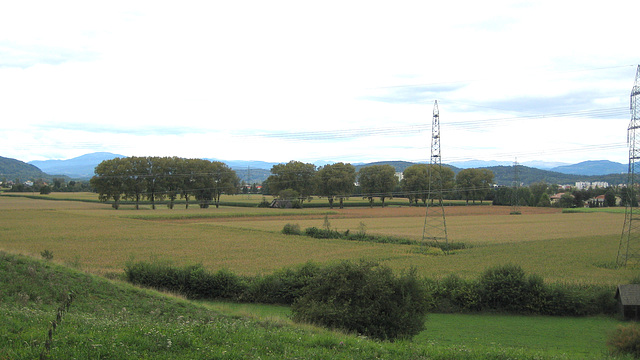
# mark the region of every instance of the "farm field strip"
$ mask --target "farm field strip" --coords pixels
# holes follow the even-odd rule
[[[449,240],[453,242],[463,242],[474,246],[491,244],[593,236],[619,235],[625,215],[608,213],[574,214],[556,214],[523,215],[519,216],[503,215],[482,216],[476,215],[464,216],[460,215],[447,218],[447,228]],[[405,237],[418,240],[422,238],[424,215],[423,216],[360,218],[333,216],[328,217],[332,228],[341,231],[357,231],[363,223],[367,232],[378,234]],[[236,219],[230,223],[222,220],[216,223],[231,227],[263,230],[275,232],[281,231],[284,226],[289,223],[300,225],[301,229],[314,226],[319,228],[323,226],[323,217],[313,219],[303,218],[281,219],[277,218],[271,219],[256,218],[248,219]]]
[[[579,283],[615,284],[628,281],[635,273],[630,269],[610,269],[615,259],[624,215],[604,213],[562,214],[555,209],[535,210],[519,216],[503,215],[509,208],[495,207],[450,207],[457,214],[447,218],[450,241],[469,243],[473,247],[448,256],[428,256],[411,253],[412,246],[368,243],[354,241],[313,239],[308,237],[284,235],[279,232],[286,223],[299,223],[302,228],[309,226],[322,227],[325,216],[312,210],[286,210],[298,216],[202,219],[149,221],[129,218],[130,215],[154,213],[154,211],[114,210],[107,204],[66,201],[48,201],[0,196],[0,249],[36,255],[45,250],[53,251],[55,261],[70,264],[94,273],[121,273],[127,260],[172,259],[177,265],[200,263],[212,270],[223,268],[245,275],[264,273],[310,261],[327,262],[345,259],[366,259],[379,261],[397,270],[415,267],[421,275],[438,278],[453,274],[472,279],[490,266],[511,263],[521,265],[525,271],[543,276],[547,281]],[[345,209],[328,216],[333,229],[357,231],[361,222],[365,224],[367,232],[420,239],[422,232],[424,208]],[[221,208],[217,209],[193,209],[194,213],[231,213],[257,210],[256,214],[265,213],[283,214],[278,209]],[[157,212],[163,214],[175,212],[166,208]],[[463,215],[464,210],[470,211],[475,215]]]

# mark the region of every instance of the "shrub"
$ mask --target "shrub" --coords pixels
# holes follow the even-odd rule
[[[40,253],[41,257],[46,260],[52,260],[53,258],[53,252],[47,249],[46,249]]]
[[[282,232],[283,234],[292,235],[301,235],[302,233],[299,224],[292,224],[288,223],[283,227]]]
[[[361,261],[357,263],[345,261],[338,264],[321,269],[312,281],[303,289],[300,297],[293,303],[292,310],[294,320],[355,332],[378,339],[386,339],[409,338],[420,332],[424,326],[427,304],[425,287],[417,278],[415,269],[398,277],[394,275],[390,269],[372,262]]]
[[[517,312],[522,310],[527,300],[527,283],[525,279],[525,273],[520,266],[510,264],[493,267],[488,269],[480,276],[479,283],[479,291],[484,305],[489,309],[499,310],[511,312]]]
[[[302,289],[311,282],[319,270],[319,265],[312,263],[307,263],[304,265],[295,269],[289,268],[277,271],[273,274],[254,278],[248,288],[245,300],[253,302],[275,304],[290,305],[301,295]]]
[[[538,314],[544,312],[547,307],[547,303],[549,299],[549,294],[542,278],[537,275],[531,275],[526,277],[524,271],[520,266],[508,264],[493,267],[486,270],[480,277],[478,283],[479,291],[484,306],[488,309],[520,313],[534,313]]]
[[[438,301],[436,305],[438,311],[447,313],[456,312],[460,312],[477,311],[481,309],[481,299],[479,294],[477,282],[462,279],[458,276],[453,274],[446,277],[440,281],[432,284],[433,295]]]
[[[631,355],[636,358],[640,358],[640,327],[635,324],[631,324],[628,326],[619,326],[616,330],[610,337],[607,344],[611,352],[616,355]]]
[[[324,239],[337,239],[342,238],[342,234],[336,230],[326,229],[320,229],[316,227],[305,228],[305,235],[309,236],[310,237]]]
[[[262,201],[256,206],[262,208],[269,208],[271,203],[267,201],[267,200],[263,195],[262,200]]]

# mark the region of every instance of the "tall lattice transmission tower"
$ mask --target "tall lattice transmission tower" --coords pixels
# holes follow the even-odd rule
[[[511,200],[511,210],[510,215],[521,215],[519,200],[519,191],[520,185],[518,163],[516,158],[513,165],[514,171],[514,176],[512,193]]]
[[[638,265],[640,262],[640,212],[637,201],[637,187],[635,175],[636,162],[640,160],[640,134],[636,134],[636,130],[640,128],[640,64],[637,69],[634,85],[630,97],[630,103],[631,119],[628,127],[627,138],[629,149],[629,158],[628,173],[626,193],[626,202],[625,219],[621,238],[617,258],[617,266],[626,266],[629,264]]]
[[[426,204],[426,210],[423,230],[422,243],[425,245],[427,241],[444,242],[445,253],[448,253],[448,240],[445,215],[443,201],[443,193],[444,183],[441,160],[440,125],[439,112],[437,99],[434,104],[432,127],[431,150],[431,154],[429,170],[429,177],[428,196]]]

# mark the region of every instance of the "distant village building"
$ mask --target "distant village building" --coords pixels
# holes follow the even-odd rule
[[[581,190],[593,188],[605,188],[609,187],[609,186],[608,182],[577,182],[576,181],[575,186],[578,190]]]
[[[550,200],[551,204],[554,204],[558,202],[562,197],[565,193],[558,193],[550,196]]]

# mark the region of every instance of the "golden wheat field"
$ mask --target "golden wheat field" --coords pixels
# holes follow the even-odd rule
[[[455,274],[465,277],[475,277],[489,266],[508,263],[518,264],[528,272],[542,275],[547,281],[556,282],[614,284],[627,281],[635,275],[633,269],[614,269],[624,215],[607,213],[564,214],[557,209],[539,208],[522,208],[522,215],[509,215],[510,208],[487,205],[479,206],[454,206],[445,208],[449,242],[464,242],[469,248],[447,255],[423,255],[413,251],[415,246],[336,240],[315,239],[303,236],[284,235],[280,232],[285,224],[298,224],[301,228],[329,226],[340,231],[348,230],[421,239],[426,209],[403,206],[392,206],[384,208],[312,209],[285,210],[264,208],[228,207],[201,209],[194,207],[169,210],[163,205],[152,211],[147,204],[139,211],[128,205],[116,211],[107,204],[86,201],[97,198],[95,194],[56,194],[55,201],[12,196],[0,195],[0,249],[37,256],[46,249],[52,252],[55,260],[97,274],[121,273],[128,260],[164,259],[179,264],[201,263],[212,270],[226,268],[240,274],[263,274],[309,261],[328,262],[346,259],[367,259],[381,262],[399,270],[414,267],[423,275],[435,278]]]

